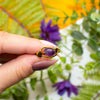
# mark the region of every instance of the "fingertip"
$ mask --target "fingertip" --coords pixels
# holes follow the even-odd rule
[[[58,47],[56,45],[48,41],[44,40],[40,40],[42,44],[45,44],[43,45],[50,47],[48,46],[52,47],[50,46],[54,47]]]

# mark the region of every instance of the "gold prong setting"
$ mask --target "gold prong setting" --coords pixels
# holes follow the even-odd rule
[[[42,57],[51,58],[57,55],[60,51],[60,49],[58,48],[45,47],[44,47],[37,53],[35,54],[39,57]]]

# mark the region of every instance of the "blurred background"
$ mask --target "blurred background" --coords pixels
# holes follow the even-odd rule
[[[60,60],[53,70],[51,70],[52,68],[40,72],[40,71],[35,73],[31,76],[22,81],[3,92],[0,96],[0,100],[100,100],[100,79],[99,80],[100,74],[99,75],[100,67],[100,53],[98,54],[96,50],[98,50],[95,48],[100,48],[100,14],[97,14],[97,12],[100,13],[100,0],[0,0],[0,31],[5,31],[11,33],[25,36],[30,37],[34,37],[40,39],[41,28],[40,30],[41,22],[44,18],[46,22],[47,23],[51,18],[52,22],[52,26],[53,25],[57,24],[59,27],[59,31],[61,34],[62,39],[61,42],[58,42],[58,45],[61,50],[61,54],[62,58],[57,58],[60,59]],[[57,78],[57,77],[61,77],[58,80],[59,81],[60,81],[64,80],[65,76],[68,78],[70,73],[72,74],[72,77],[70,81],[80,89],[79,94],[76,98],[67,97],[65,93],[62,97],[58,95],[56,90],[51,85],[57,82]],[[88,78],[92,78],[94,80],[89,84],[84,83],[86,82]],[[42,81],[38,79],[41,75],[41,73],[45,73],[44,74]],[[93,64],[98,64],[99,68],[94,69]],[[67,74],[63,69],[65,65],[68,67],[64,68],[67,70]],[[73,50],[75,48],[71,45],[73,45],[77,47],[77,49]],[[49,75],[50,80],[46,80],[48,76]],[[88,45],[91,48],[87,48],[87,43]],[[89,71],[93,72],[91,75]],[[72,33],[74,29],[74,33],[72,35]],[[97,81],[97,84],[93,84],[91,83],[96,83]],[[64,72],[64,76],[62,76],[63,74],[62,73]],[[92,35],[94,37],[91,39]],[[95,61],[91,63],[90,61]],[[70,56],[67,54],[71,54]],[[76,96],[72,95],[72,97]],[[84,54],[83,52],[84,49]],[[81,87],[82,89],[79,88]]]

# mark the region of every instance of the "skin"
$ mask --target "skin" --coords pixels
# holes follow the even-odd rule
[[[37,53],[41,48],[46,47],[54,47],[54,45],[48,42],[43,41],[45,42],[45,44],[39,40],[38,39],[30,38],[22,36],[11,34],[10,34],[6,32],[0,31],[0,63],[2,63],[2,65],[0,65],[0,92],[1,94],[4,90],[20,81],[25,78],[32,74],[35,71],[31,69],[33,68],[32,67],[35,63],[43,61],[50,61],[50,58],[45,58],[41,57],[41,58],[36,56],[35,53]]]

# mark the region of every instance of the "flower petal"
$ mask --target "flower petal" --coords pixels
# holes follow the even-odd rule
[[[62,89],[64,90],[59,90],[58,93],[61,97],[64,93],[65,93],[66,89]]]
[[[42,38],[46,37],[45,36],[45,33],[41,33],[40,36]]]
[[[50,32],[58,32],[59,30],[59,29],[58,25],[55,25],[51,27],[47,30]]]
[[[44,18],[42,22],[41,20],[41,26],[40,27],[42,32],[45,32],[45,22]]]
[[[56,87],[60,85],[62,83],[59,82],[54,84],[53,83],[53,87]]]
[[[56,41],[60,41],[61,40],[60,33],[58,32],[56,32],[49,35],[50,40]]]
[[[61,83],[59,87],[59,90],[61,90],[65,88],[66,81],[65,81]]]
[[[72,92],[76,95],[78,95],[78,88],[76,86],[72,85],[71,88]]]
[[[69,98],[71,94],[71,89],[69,89],[71,88],[67,89],[67,94]]]
[[[50,28],[52,21],[53,20],[49,20],[47,24],[46,29]]]
[[[66,81],[65,87],[67,88],[71,88],[71,83],[68,81]]]
[[[47,24],[48,25],[45,25],[45,21],[44,18],[42,22],[41,20],[41,26],[40,26],[42,33],[40,35],[41,39],[42,37],[43,39],[53,43],[56,45],[57,45],[56,42],[56,41],[60,41],[61,39],[59,31],[58,33],[59,27],[57,25],[51,26],[52,20],[49,20]]]

